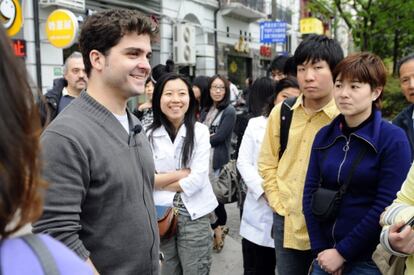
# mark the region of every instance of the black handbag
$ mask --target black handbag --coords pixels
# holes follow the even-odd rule
[[[319,186],[312,195],[311,202],[311,209],[314,216],[318,221],[323,222],[330,221],[334,220],[337,216],[343,196],[346,192],[349,185],[352,177],[357,166],[363,158],[368,148],[364,147],[359,154],[352,164],[350,172],[344,184],[337,190],[333,190],[321,187],[323,181],[322,178],[322,172],[320,178]],[[322,166],[320,163],[320,167]]]

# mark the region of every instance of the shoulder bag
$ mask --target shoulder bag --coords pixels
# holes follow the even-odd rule
[[[178,211],[175,207],[157,206],[156,207],[157,216],[159,232],[160,239],[169,239],[175,235],[177,230],[178,215]]]
[[[336,217],[339,210],[342,199],[342,197],[346,192],[349,185],[355,169],[360,162],[363,158],[368,148],[364,147],[359,154],[352,164],[351,169],[347,178],[344,184],[337,190],[333,190],[321,187],[323,181],[321,175],[319,186],[316,190],[312,195],[311,204],[312,213],[317,220],[322,222],[334,220]],[[323,159],[320,164],[320,168],[323,161]]]
[[[246,190],[245,185],[241,179],[237,169],[236,160],[232,159],[222,168],[219,175],[212,184],[214,192],[218,201],[223,204],[232,203],[238,201],[240,206],[245,196]]]

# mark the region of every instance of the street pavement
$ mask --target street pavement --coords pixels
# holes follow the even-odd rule
[[[236,203],[231,204],[227,204],[225,207],[227,212],[227,225],[229,228],[229,235],[225,239],[225,244],[222,251],[218,253],[213,252],[212,259],[211,275],[243,275],[243,264],[242,255],[241,238],[239,234],[240,222],[240,215],[239,210]]]

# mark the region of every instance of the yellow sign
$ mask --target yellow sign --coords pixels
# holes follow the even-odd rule
[[[236,73],[238,69],[237,63],[234,61],[232,61],[230,65],[230,72],[232,73]]]
[[[8,36],[13,36],[19,32],[23,24],[23,19],[21,6],[18,0],[2,0],[4,1],[0,1],[0,21],[3,25],[7,32]]]
[[[300,33],[305,34],[312,34],[310,33],[319,34],[324,34],[323,22],[316,18],[310,18],[312,17],[308,18],[305,18],[300,20]]]
[[[59,9],[52,12],[49,16],[46,22],[46,35],[50,43],[54,46],[58,48],[67,48],[73,45],[77,36],[78,28],[78,22],[75,15],[71,11],[62,9]]]

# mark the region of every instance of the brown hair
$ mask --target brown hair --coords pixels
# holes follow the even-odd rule
[[[87,18],[82,27],[79,40],[79,46],[83,56],[83,60],[85,67],[85,71],[89,78],[92,67],[89,57],[90,52],[95,49],[106,56],[111,48],[117,45],[124,35],[135,32],[139,35],[146,34],[150,36],[151,40],[155,39],[158,32],[158,26],[147,17],[135,10],[129,10],[113,9],[99,12],[88,17]]]
[[[335,82],[339,76],[341,80],[347,79],[352,81],[356,80],[362,83],[368,83],[371,87],[371,89],[382,88],[381,92],[379,96],[374,102],[375,106],[380,109],[381,105],[381,102],[383,94],[383,88],[385,87],[387,74],[385,66],[381,59],[376,55],[372,53],[367,52],[363,52],[350,55],[341,61],[335,68],[333,72],[333,78]]]
[[[0,91],[2,100],[0,102],[0,218],[0,235],[2,239],[16,231],[24,225],[33,221],[39,217],[42,211],[42,203],[39,193],[39,186],[45,186],[40,178],[40,165],[38,157],[39,149],[39,138],[41,131],[39,114],[35,104],[33,94],[28,82],[26,69],[23,61],[15,56],[11,47],[11,42],[0,23]]]

